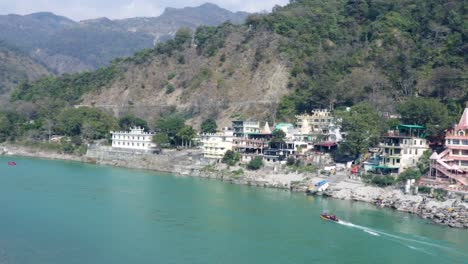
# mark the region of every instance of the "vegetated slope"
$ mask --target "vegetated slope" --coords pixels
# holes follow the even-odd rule
[[[315,107],[347,106],[363,101],[370,101],[377,109],[391,112],[395,102],[413,96],[435,97],[445,103],[454,102],[459,105],[468,98],[468,92],[466,68],[468,47],[467,6],[466,1],[453,0],[449,1],[433,0],[394,0],[390,1],[378,0],[331,0],[327,1],[315,0],[293,0],[288,6],[276,8],[271,15],[250,18],[248,23],[256,28],[264,28],[288,38],[279,49],[289,55],[294,63],[290,85],[295,88],[295,92],[283,100],[280,109],[281,116],[289,119],[296,113],[310,110]]]
[[[20,48],[46,65],[56,73],[68,73],[92,70],[102,66],[108,65],[110,61],[118,57],[128,56],[141,49],[152,47],[161,39],[166,40],[173,37],[176,30],[182,27],[188,27],[193,29],[201,25],[218,25],[228,20],[239,22],[244,20],[247,14],[242,12],[234,13],[211,4],[206,4],[199,7],[178,9],[168,8],[160,17],[152,18],[136,18],[120,20],[112,20],[105,18],[94,19],[78,22],[50,13],[36,13],[24,16],[14,15],[0,16],[0,39]]]
[[[227,23],[215,28],[207,27],[200,28],[195,37],[196,47],[192,40],[192,33],[186,30],[180,30],[174,40],[159,45],[155,48],[142,51],[127,59],[115,61],[112,66],[90,73],[64,76],[56,79],[52,78],[44,79],[34,83],[21,85],[13,95],[13,99],[36,102],[48,100],[62,101],[64,105],[74,105],[79,104],[99,107],[111,110],[117,115],[132,112],[148,120],[152,120],[169,112],[177,111],[183,114],[195,124],[199,124],[204,118],[211,117],[219,119],[222,125],[228,125],[233,115],[274,118],[276,104],[287,92],[289,70],[284,62],[276,53],[279,40],[278,36],[263,32],[253,32],[247,27],[238,27]]]
[[[17,50],[8,47],[3,44],[5,43],[0,43],[0,96],[8,95],[11,90],[23,81],[34,81],[39,77],[45,75],[50,75],[50,72],[42,65],[37,62],[26,55]]]
[[[85,85],[77,85],[74,79],[64,82],[62,78],[50,81],[55,85],[46,86],[39,82],[20,87],[13,98],[21,100],[36,100],[46,95],[75,104],[82,98],[82,103],[111,109],[118,114],[127,111],[136,112],[139,116],[149,119],[174,109],[183,112],[196,123],[208,116],[216,117],[225,126],[230,117],[236,115],[274,118],[277,111],[282,120],[292,120],[295,114],[305,112],[317,107],[336,107],[347,106],[366,101],[371,103],[379,111],[394,111],[395,101],[401,101],[414,96],[433,97],[456,110],[468,97],[467,76],[466,72],[467,50],[466,4],[462,1],[409,0],[380,1],[296,0],[287,6],[275,9],[271,14],[250,16],[244,26],[225,25],[218,27],[201,27],[196,31],[194,43],[189,32],[181,33],[176,39],[138,53],[132,57],[115,63],[111,78],[87,78],[76,76],[81,80],[87,80]],[[282,96],[281,102],[278,107],[274,102]],[[53,93],[47,87],[56,87]],[[71,94],[73,101],[67,99]]]

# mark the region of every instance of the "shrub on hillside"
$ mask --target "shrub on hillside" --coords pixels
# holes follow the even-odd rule
[[[256,170],[260,169],[263,165],[263,161],[261,157],[257,157],[255,158],[248,163],[247,168],[250,170]]]

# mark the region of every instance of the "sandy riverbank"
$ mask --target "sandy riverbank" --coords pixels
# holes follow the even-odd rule
[[[174,173],[180,175],[216,179],[235,184],[275,188],[298,192],[305,192],[308,186],[325,178],[316,174],[306,173],[298,173],[268,166],[258,171],[249,171],[240,166],[228,167],[224,164],[215,164],[202,159],[198,151],[167,151],[161,155],[145,156],[131,155],[132,161],[127,160],[130,154],[115,153],[108,155],[99,154],[80,156],[64,154],[22,146],[10,145],[0,145],[0,155],[20,156],[60,160],[67,160],[100,164],[131,168]],[[455,198],[444,201],[438,201],[424,195],[405,195],[401,190],[393,188],[382,188],[366,185],[358,181],[345,180],[330,185],[325,195],[333,198],[373,203],[378,206],[391,208],[401,211],[412,213],[431,220],[435,223],[460,228],[468,228],[468,203]]]

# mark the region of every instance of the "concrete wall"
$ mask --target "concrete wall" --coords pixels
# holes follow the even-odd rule
[[[129,168],[143,169],[175,173],[185,175],[196,174],[196,172],[213,162],[209,160],[203,159],[200,150],[183,150],[179,151],[175,150],[163,150],[161,154],[149,154],[138,152],[134,152],[123,150],[116,150],[109,147],[92,147],[94,148],[89,148],[86,154],[86,158],[98,164],[110,165]]]

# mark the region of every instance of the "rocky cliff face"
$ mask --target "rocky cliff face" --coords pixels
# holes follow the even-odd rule
[[[133,62],[126,63],[124,72],[109,85],[100,88],[95,92],[84,95],[82,104],[109,109],[117,115],[127,112],[131,112],[150,121],[168,112],[177,111],[184,114],[192,124],[197,125],[204,119],[208,117],[216,118],[221,126],[230,125],[230,120],[235,116],[241,116],[273,120],[277,105],[282,96],[288,93],[287,85],[290,71],[285,60],[278,56],[277,49],[280,38],[274,34],[262,32],[253,33],[246,27],[235,27],[234,31],[227,36],[223,47],[218,49],[215,54],[211,56],[202,54],[193,44],[188,48],[176,52],[169,56],[165,55],[159,55],[152,57],[149,61],[140,64]]]

